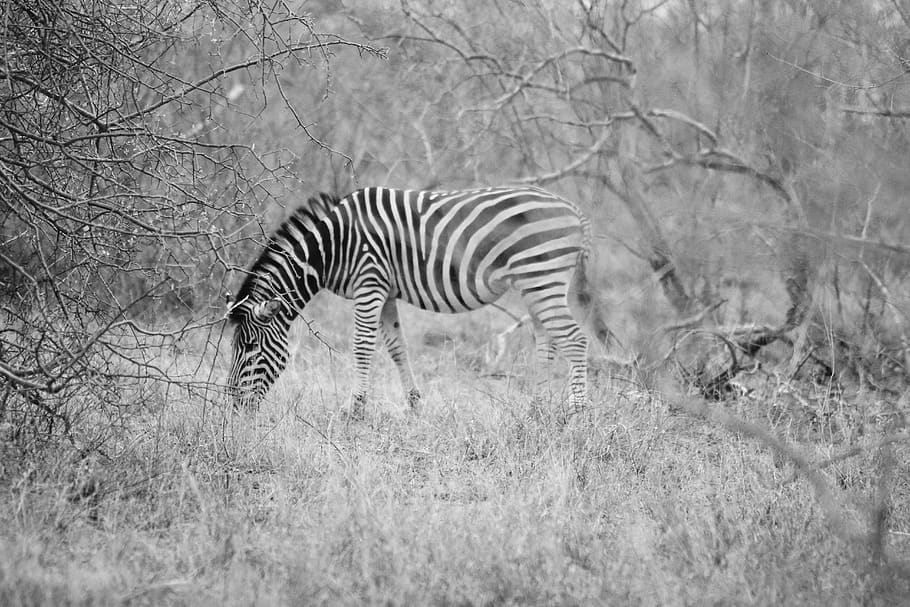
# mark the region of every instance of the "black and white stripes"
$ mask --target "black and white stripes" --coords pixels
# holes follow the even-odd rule
[[[382,339],[398,370],[410,404],[416,407],[420,397],[407,358],[396,305],[398,298],[422,309],[451,313],[472,310],[495,301],[509,288],[517,289],[528,308],[534,325],[539,360],[546,360],[554,346],[569,361],[573,404],[581,404],[586,398],[586,339],[569,308],[572,298],[586,299],[584,268],[591,240],[588,221],[573,204],[537,188],[500,188],[449,192],[418,191],[371,188],[359,190],[336,202],[324,194],[293,214],[276,232],[243,283],[228,316],[235,326],[234,355],[230,381],[238,406],[256,406],[287,363],[287,332],[293,320],[317,291],[325,288],[354,301],[354,354],[357,383],[354,392],[354,414],[361,414],[369,386],[371,363],[377,342]]]

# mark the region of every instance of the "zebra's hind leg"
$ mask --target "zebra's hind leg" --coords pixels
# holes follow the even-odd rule
[[[522,296],[528,306],[532,318],[542,327],[549,339],[563,355],[569,364],[570,384],[569,415],[587,406],[587,339],[574,317],[568,305],[568,281],[562,282],[552,281],[542,287],[522,290]],[[540,341],[538,337],[538,356],[541,351]]]
[[[385,344],[391,358],[397,369],[402,386],[405,392],[409,410],[416,413],[420,405],[421,395],[417,387],[407,354],[407,348],[401,329],[396,299],[388,299],[383,306],[380,324]]]

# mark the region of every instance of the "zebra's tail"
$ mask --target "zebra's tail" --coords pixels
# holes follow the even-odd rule
[[[591,274],[593,264],[591,258],[594,253],[594,241],[591,226],[587,218],[582,217],[583,247],[579,254],[576,269],[573,292],[580,314],[579,320],[603,347],[608,351],[611,341],[621,345],[614,333],[610,330],[606,322],[607,314],[605,305],[599,296]]]
[[[586,250],[580,253],[576,269],[574,289],[574,296],[579,308],[581,322],[604,348],[609,348],[611,340],[618,342],[617,338],[609,328],[606,322],[606,307],[594,289],[589,272],[590,264],[590,253]]]

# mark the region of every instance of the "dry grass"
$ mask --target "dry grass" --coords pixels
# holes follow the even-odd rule
[[[888,564],[874,561],[871,546],[842,532],[841,525],[870,530],[868,513],[876,498],[880,453],[872,448],[833,463],[819,473],[844,519],[833,523],[813,486],[795,473],[793,462],[751,434],[705,420],[629,382],[599,376],[592,387],[593,409],[560,426],[557,405],[532,402],[522,377],[492,378],[478,374],[489,330],[509,322],[497,312],[457,318],[407,313],[417,372],[427,401],[419,417],[407,414],[392,366],[384,359],[377,370],[375,395],[366,421],[348,424],[339,414],[350,388],[350,363],[344,352],[330,356],[319,340],[303,335],[292,365],[257,416],[236,416],[172,389],[133,407],[114,432],[107,420],[95,430],[109,432],[102,453],[80,460],[70,445],[30,458],[16,458],[15,445],[5,443],[0,561],[0,605],[188,604],[197,605],[291,604],[476,605],[894,604],[909,593],[908,576],[894,565],[910,558],[910,455],[905,443],[893,444],[885,542]],[[755,379],[751,396],[725,404],[722,414],[754,422],[815,462],[878,439],[891,406],[869,394],[835,395],[766,378]],[[311,313],[331,343],[343,348],[350,316],[333,299],[320,301]],[[165,361],[176,369],[194,369],[198,362],[189,348]],[[525,375],[525,356],[515,356],[514,371]]]

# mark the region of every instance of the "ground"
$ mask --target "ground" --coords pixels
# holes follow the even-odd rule
[[[880,413],[888,409],[882,395],[787,384],[770,374],[754,379],[750,392],[711,406],[722,415],[704,418],[682,404],[685,393],[658,392],[614,370],[592,373],[590,409],[561,423],[562,368],[553,370],[553,402],[534,400],[529,393],[528,336],[517,336],[506,376],[486,376],[483,363],[490,334],[511,321],[496,310],[448,318],[407,311],[404,318],[426,402],[418,415],[409,414],[392,365],[385,357],[377,367],[374,393],[364,421],[348,421],[342,414],[351,386],[347,310],[330,298],[316,303],[309,314],[334,352],[298,326],[292,363],[258,414],[234,414],[212,390],[144,387],[118,417],[97,427],[104,446],[86,458],[74,445],[60,444],[26,466],[6,457],[0,538],[0,605],[205,605],[555,605],[893,605],[910,596],[905,562],[910,561],[910,488],[907,447],[897,442],[889,453],[872,448],[887,430]],[[821,495],[787,456],[748,431],[733,431],[721,421],[725,415],[747,420],[816,463],[860,445],[857,454],[832,463],[820,473],[829,493]],[[161,353],[161,365],[206,379],[224,377],[226,360],[200,365],[198,344]],[[884,486],[888,491],[884,542],[871,541],[869,515]],[[4,443],[5,455],[16,454],[14,444]]]

